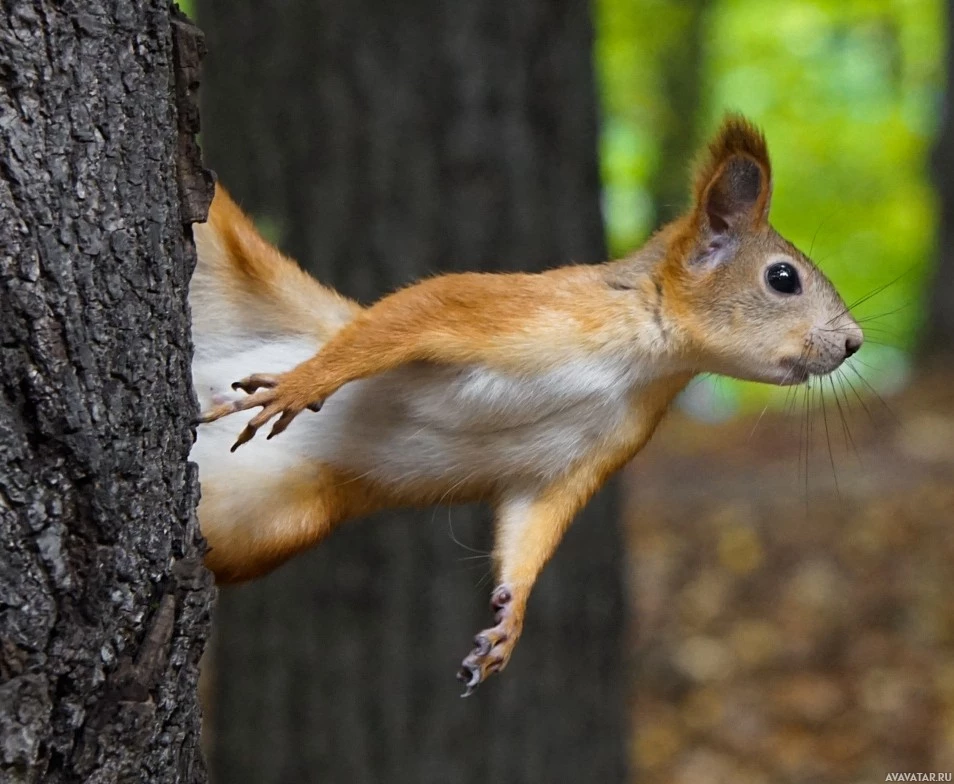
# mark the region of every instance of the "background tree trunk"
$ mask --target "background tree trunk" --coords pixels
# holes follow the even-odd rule
[[[417,3],[339,0],[205,0],[198,10],[211,47],[204,82],[205,149],[222,180],[265,229],[325,282],[365,301],[428,273],[451,269],[534,269],[564,261],[599,261],[605,253],[600,213],[590,8],[583,0],[433,0]],[[509,669],[462,702],[454,676],[474,634],[488,623],[489,562],[471,557],[490,548],[489,515],[469,508],[400,514],[344,526],[320,547],[261,582],[223,592],[217,612],[212,772],[218,782],[479,782],[622,781],[625,777],[627,736],[622,547],[614,492],[606,492],[578,520],[531,598],[527,628]]]
[[[664,80],[663,92],[666,110],[661,131],[657,166],[651,178],[650,187],[656,209],[656,226],[666,224],[682,214],[688,206],[687,182],[694,156],[699,148],[699,121],[705,75],[704,71],[708,0],[685,0],[669,12],[677,16],[676,25],[665,33],[669,45],[664,48],[660,55]]]
[[[937,268],[933,285],[928,288],[930,295],[930,305],[924,349],[928,355],[951,355],[954,351],[954,45],[948,45],[946,55],[946,72],[947,90],[942,118],[934,152],[934,177],[939,196],[939,220]],[[947,0],[947,23],[948,41],[954,42],[954,0]]]
[[[166,0],[49,2],[21,0],[0,11],[0,368],[0,776],[3,782],[200,782],[206,778],[198,748],[197,663],[206,637],[212,589],[199,559],[196,471],[185,462],[191,445],[190,418],[194,415],[186,292],[195,256],[185,224],[203,217],[210,193],[192,137],[198,117],[188,91],[198,65],[198,43],[183,22],[172,21]],[[174,67],[174,36],[180,64]]]

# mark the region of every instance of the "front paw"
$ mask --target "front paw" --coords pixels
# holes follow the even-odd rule
[[[301,395],[285,382],[282,376],[263,374],[255,374],[232,384],[232,389],[240,389],[249,394],[245,398],[216,406],[203,413],[200,418],[200,423],[211,422],[230,414],[262,406],[262,410],[249,421],[231,448],[233,452],[240,446],[253,438],[259,429],[273,418],[279,416],[267,437],[269,439],[283,432],[298,414],[306,408],[313,411],[320,410],[323,399],[303,400]]]
[[[233,390],[242,390],[251,395],[262,388],[273,389],[279,385],[280,377],[270,374],[254,374],[236,382],[231,385]],[[313,412],[320,412],[323,402],[322,398],[305,404],[304,407]],[[273,431],[269,438],[276,433]],[[249,407],[246,403],[245,408]]]
[[[495,590],[491,599],[491,605],[495,612],[496,625],[478,633],[474,640],[474,648],[463,661],[457,677],[465,686],[465,691],[461,696],[466,697],[472,694],[476,687],[492,674],[504,669],[510,658],[520,634],[522,625],[515,608],[511,590],[503,584]]]
[[[235,382],[231,386],[234,391],[240,389],[250,395],[258,390],[263,388],[272,389],[278,386],[280,380],[279,376],[271,374],[254,374],[245,378]]]

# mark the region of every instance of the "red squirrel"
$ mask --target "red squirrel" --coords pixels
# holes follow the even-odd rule
[[[385,508],[485,500],[494,508],[496,585],[491,598],[495,624],[478,634],[459,674],[468,695],[491,674],[506,667],[521,632],[530,590],[576,513],[605,481],[645,445],[676,395],[700,372],[783,385],[830,373],[861,347],[864,335],[824,273],[768,223],[772,186],[770,162],[764,135],[741,116],[729,115],[701,156],[695,171],[692,207],[627,258],[602,264],[565,266],[539,273],[446,273],[400,290],[365,308],[322,286],[260,237],[251,222],[219,186],[207,222],[195,228],[198,264],[189,294],[194,317],[194,380],[204,412],[193,453],[201,472],[200,525],[210,546],[206,564],[223,583],[257,577],[320,541],[341,521]],[[283,433],[305,408],[312,410],[276,441],[252,440],[258,429],[277,416],[268,438]],[[234,423],[245,424],[230,455]]]

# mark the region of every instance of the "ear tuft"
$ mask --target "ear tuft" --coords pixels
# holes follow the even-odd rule
[[[743,213],[756,218],[767,218],[771,189],[771,166],[765,137],[759,129],[739,114],[727,114],[716,135],[702,154],[696,168],[694,192],[696,205],[708,213],[714,229],[719,232],[723,224],[729,225]]]
[[[741,155],[756,160],[769,180],[771,176],[771,167],[766,140],[762,132],[741,114],[729,113],[724,118],[719,130],[699,159],[696,169],[695,184],[695,195],[697,200],[701,199],[705,189],[718,172],[719,168],[734,156]]]

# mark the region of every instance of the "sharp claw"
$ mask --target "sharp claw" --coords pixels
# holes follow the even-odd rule
[[[298,412],[287,411],[287,410],[282,413],[280,418],[276,421],[267,437],[268,440],[285,431]]]
[[[234,382],[231,386],[233,390],[242,390],[250,394],[261,388],[274,388],[279,383],[275,377],[264,375],[256,374]]]
[[[236,411],[235,404],[230,402],[223,404],[217,405],[207,410],[200,413],[197,424],[206,424],[215,421]]]
[[[305,407],[309,410],[313,412],[318,412],[322,409],[323,401],[319,400],[309,404]]]
[[[245,427],[238,437],[236,441],[229,450],[234,453],[237,448],[246,443],[254,437],[257,429],[250,424]]]
[[[474,652],[477,655],[482,657],[488,655],[491,649],[491,642],[484,634],[478,634],[474,639],[474,643],[475,647]]]
[[[479,669],[474,666],[465,663],[457,675],[458,680],[465,684],[465,691],[461,696],[462,698],[470,696],[474,691],[481,681],[480,676]]]
[[[471,695],[476,687],[490,676],[504,669],[511,655],[515,639],[519,636],[520,628],[512,618],[514,596],[511,588],[507,584],[497,586],[491,596],[491,607],[495,612],[496,626],[480,631],[473,639],[474,648],[463,661],[457,677],[466,685],[464,697]]]

